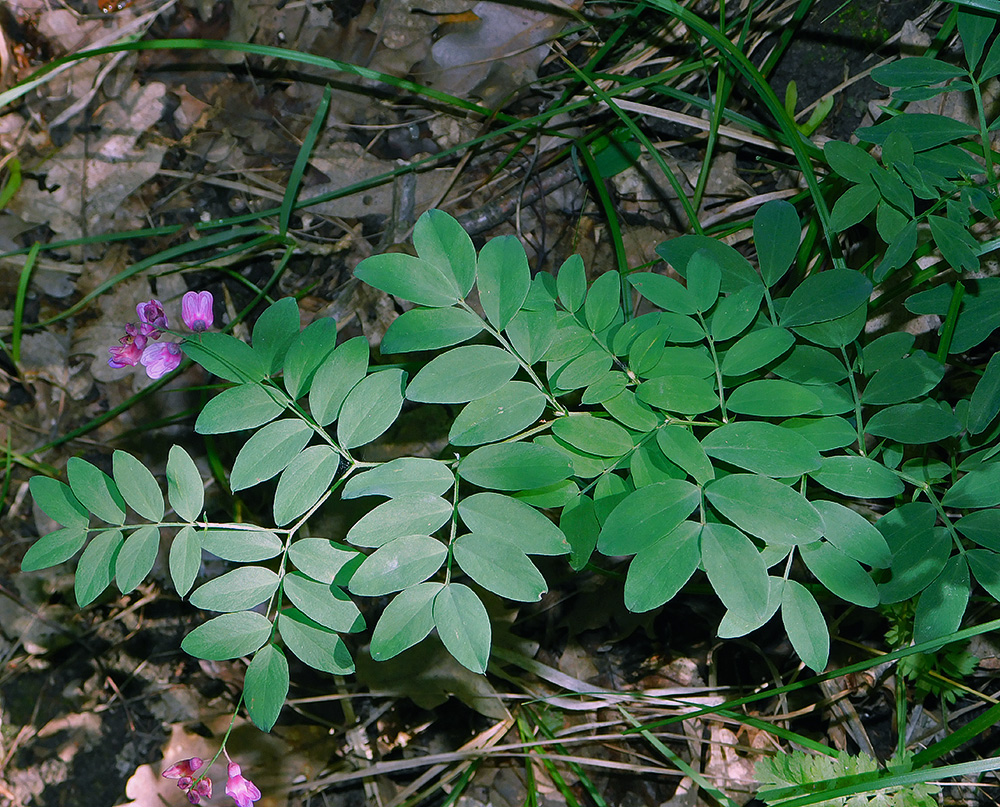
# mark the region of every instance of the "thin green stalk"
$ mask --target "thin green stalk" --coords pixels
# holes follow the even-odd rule
[[[25,301],[32,271],[35,265],[40,248],[40,243],[36,241],[31,247],[20,275],[15,301],[12,335],[11,358],[15,365],[20,361],[20,346],[23,324],[23,318]]]

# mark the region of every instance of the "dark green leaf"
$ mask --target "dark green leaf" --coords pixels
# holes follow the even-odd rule
[[[498,330],[504,329],[520,308],[527,296],[531,282],[530,273],[524,248],[515,236],[509,235],[490,239],[480,252],[478,260],[478,278],[477,283],[481,305],[488,321]]]
[[[169,556],[169,568],[172,581],[179,596],[184,597],[190,590],[201,567],[202,553],[202,546],[197,534],[192,526],[185,526],[179,531],[172,541]]]
[[[159,546],[159,530],[156,526],[148,525],[136,530],[125,540],[116,558],[115,575],[117,585],[122,593],[126,594],[133,590],[151,571]]]
[[[86,546],[77,566],[74,584],[75,595],[78,605],[82,608],[94,601],[110,584],[113,577],[118,553],[123,543],[123,537],[120,530],[109,530],[98,535]]]
[[[635,447],[628,432],[613,421],[587,414],[578,414],[556,419],[552,424],[552,433],[561,440],[582,451],[604,457],[618,457],[630,452]]]
[[[455,219],[443,211],[433,209],[425,212],[418,219],[413,232],[413,243],[419,257],[423,260],[436,266],[446,276],[450,278],[462,297],[468,294],[474,284],[476,276],[476,252],[470,237]]]
[[[928,216],[931,234],[947,264],[957,271],[964,271],[973,272],[979,270],[978,245],[974,238],[964,226],[950,219],[938,216]]]
[[[683,277],[687,277],[688,268],[691,257],[700,250],[705,250],[722,269],[722,279],[721,290],[723,294],[734,293],[749,285],[762,286],[761,278],[742,254],[732,247],[714,238],[702,235],[683,235],[659,244],[655,251],[677,270]]]
[[[628,275],[628,282],[644,297],[658,307],[664,310],[681,314],[690,315],[698,312],[697,302],[687,289],[674,279],[666,276],[649,272],[640,272]]]
[[[572,463],[555,449],[528,443],[511,443],[481,446],[460,461],[459,475],[474,485],[499,490],[524,490],[546,486],[570,477],[573,473]]]
[[[763,288],[756,286],[747,286],[739,291],[723,298],[719,303],[711,317],[711,330],[713,338],[717,341],[725,341],[735,337],[742,333],[751,325],[758,315],[761,301],[763,297]],[[677,341],[674,336],[671,331],[671,341]]]
[[[712,506],[742,530],[769,543],[782,544],[807,544],[820,538],[823,533],[823,522],[819,513],[807,499],[792,488],[766,477],[744,474],[733,474],[713,481],[705,486],[705,493]]]
[[[249,610],[255,606],[268,600],[278,588],[279,576],[267,568],[256,566],[246,566],[232,570],[201,585],[191,593],[190,602],[195,606],[204,610],[229,612]]]
[[[265,375],[270,375],[277,372],[283,364],[285,355],[293,340],[299,335],[300,325],[299,309],[295,297],[286,297],[278,300],[268,307],[258,318],[253,328],[252,335],[253,352],[258,355],[265,370]]]
[[[384,661],[394,657],[405,650],[423,640],[434,627],[433,602],[436,595],[444,588],[440,583],[427,582],[405,589],[396,596],[384,610],[373,632],[371,642],[371,656],[376,661]]]
[[[586,273],[582,258],[578,255],[572,255],[562,264],[557,274],[557,286],[559,299],[568,312],[575,312],[583,306],[587,289]]]
[[[872,376],[866,384],[861,397],[862,403],[870,405],[880,405],[900,403],[918,398],[926,394],[936,386],[944,376],[945,365],[919,351],[910,356],[887,363]],[[871,372],[866,362],[866,372]]]
[[[666,425],[658,431],[656,437],[658,445],[667,459],[681,468],[699,484],[703,485],[715,477],[715,472],[701,444],[688,428],[678,425]]]
[[[281,612],[278,617],[278,629],[287,648],[304,663],[315,669],[335,675],[348,675],[354,672],[354,662],[346,645],[337,633],[321,626],[294,608],[290,608]]]
[[[406,396],[409,400],[427,403],[463,403],[483,397],[498,390],[511,380],[519,368],[518,360],[508,352],[500,348],[486,345],[473,345],[454,348],[438,356],[419,371],[406,388]]]
[[[991,507],[1000,504],[1000,462],[992,462],[967,473],[945,493],[942,502],[945,507],[954,508],[976,508]]]
[[[542,358],[551,347],[556,334],[556,311],[550,307],[539,310],[520,310],[508,324],[505,331],[515,352],[528,364],[534,364]]]
[[[435,532],[451,519],[454,506],[439,496],[426,493],[398,496],[384,503],[365,514],[349,531],[345,539],[353,545],[376,548],[404,535],[429,535]]]
[[[611,371],[602,378],[593,383],[585,389],[581,397],[581,404],[588,405],[601,403],[617,396],[627,387],[628,377],[621,371]]]
[[[61,525],[86,528],[89,523],[89,514],[87,510],[74,495],[70,487],[52,478],[41,476],[33,476],[29,482],[29,488],[35,502],[44,513]]]
[[[491,628],[487,612],[481,601],[471,589],[461,584],[452,583],[443,587],[435,596],[432,608],[434,623],[444,646],[460,664],[475,673],[484,673],[488,663],[491,645]]]
[[[823,146],[824,154],[830,166],[836,173],[854,183],[863,183],[869,180],[870,174],[878,167],[878,163],[868,152],[856,145],[838,140],[830,140]]]
[[[826,349],[806,344],[797,344],[788,355],[773,367],[774,374],[786,380],[807,385],[830,385],[835,384],[847,378],[848,372],[841,359],[832,352]]]
[[[968,565],[965,558],[957,554],[949,559],[940,573],[919,596],[914,616],[913,638],[916,644],[948,636],[958,630],[967,607],[971,591]]]
[[[762,367],[788,351],[795,342],[793,334],[781,327],[769,327],[749,332],[726,351],[721,367],[723,374],[730,376],[740,376]]]
[[[67,474],[72,493],[80,503],[96,516],[106,522],[120,525],[125,523],[125,502],[112,479],[106,474],[90,463],[77,457],[71,457],[67,464]]]
[[[369,597],[378,596],[398,591],[426,580],[440,568],[448,554],[446,547],[439,541],[426,535],[410,535],[397,538],[382,546],[364,560],[349,582],[349,590],[356,595]]]
[[[882,85],[890,87],[916,87],[937,84],[955,78],[966,75],[964,70],[931,57],[916,56],[903,58],[891,63],[874,68],[871,72],[871,78]]]
[[[749,614],[744,611],[732,609],[727,610],[722,619],[716,632],[720,639],[736,638],[747,635],[770,621],[780,606],[785,581],[781,578],[770,576],[765,579],[768,585],[767,594],[767,604],[763,611]]]
[[[364,556],[358,552],[324,538],[303,538],[292,543],[289,549],[289,558],[296,567],[311,578],[327,585],[334,583],[343,570],[354,563],[360,563]]]
[[[783,624],[794,649],[804,663],[816,672],[823,672],[828,662],[830,638],[826,623],[813,595],[802,585],[792,580],[786,580],[782,596],[781,608]]]
[[[691,577],[701,562],[700,525],[695,522],[684,521],[672,531],[636,555],[630,564],[624,589],[625,606],[631,611],[638,613],[649,611],[671,600]]]
[[[782,326],[788,328],[836,319],[852,312],[868,300],[872,290],[872,284],[865,276],[854,270],[832,269],[809,276],[797,286],[785,303],[781,317]]]
[[[255,652],[266,642],[271,632],[271,622],[260,614],[250,611],[225,614],[209,620],[192,631],[182,640],[181,648],[194,657],[209,660],[224,660],[236,658]]]
[[[971,434],[979,434],[986,430],[1000,411],[1000,353],[995,353],[990,359],[983,374],[977,383],[970,400],[967,418],[967,428]]]
[[[309,409],[319,425],[326,426],[338,418],[343,404],[351,390],[364,379],[368,370],[370,349],[367,340],[363,337],[355,337],[340,345],[325,360],[316,372],[309,393]]]
[[[897,132],[907,135],[911,140],[916,151],[923,151],[947,143],[976,135],[977,130],[971,125],[943,115],[909,112],[889,119],[874,126],[857,128],[856,135],[865,141],[881,145],[890,134]]]
[[[727,401],[728,410],[741,414],[764,417],[784,417],[800,415],[819,411],[824,404],[814,390],[802,385],[778,379],[762,379],[743,384],[735,389]]]
[[[957,22],[967,63],[974,72],[982,56],[983,51],[996,25],[996,18],[990,13],[983,14],[967,8],[959,9]]]
[[[284,406],[275,399],[279,394],[269,392],[267,388],[257,383],[248,383],[239,385],[223,391],[207,403],[196,420],[195,431],[200,434],[217,434],[249,429],[255,429],[269,422],[282,413]]]
[[[705,313],[713,307],[718,299],[721,285],[722,275],[721,269],[715,262],[708,250],[699,250],[690,257],[687,269],[687,285],[688,291],[698,311]]]
[[[880,597],[883,603],[899,602],[913,597],[926,587],[940,573],[950,554],[953,543],[946,529],[934,527],[937,516],[934,506],[926,502],[910,502],[891,510],[876,523],[876,527],[886,540],[892,554],[892,579],[879,585]]]
[[[164,513],[163,496],[151,472],[137,459],[124,451],[116,450],[113,455],[113,471],[116,484],[127,504],[137,513],[144,518],[154,522],[162,521]]]
[[[800,434],[808,440],[820,451],[827,451],[848,446],[856,442],[858,437],[856,429],[847,421],[838,417],[801,417],[787,419],[780,424],[783,428],[787,428]]]
[[[293,340],[286,353],[283,365],[283,379],[284,385],[291,399],[296,400],[309,392],[316,372],[334,351],[337,337],[337,326],[333,317],[323,317],[312,322],[299,334]]]
[[[282,471],[305,447],[314,433],[307,423],[297,418],[287,418],[270,423],[251,436],[236,457],[230,478],[230,487],[234,492],[256,485],[273,477]]]
[[[848,189],[837,199],[831,212],[830,226],[833,231],[839,233],[863,221],[876,207],[880,198],[880,192],[869,177],[865,181]]]
[[[605,521],[598,540],[598,550],[608,556],[630,555],[651,547],[654,543],[673,530],[698,508],[700,497],[698,488],[683,480],[667,480],[634,491],[620,501]]]
[[[199,364],[207,371],[223,379],[239,383],[260,381],[269,374],[269,367],[260,353],[253,350],[244,342],[228,334],[207,332],[188,339],[181,343],[182,350],[191,359]]]
[[[655,428],[660,423],[660,419],[649,407],[638,401],[634,393],[627,389],[613,398],[602,402],[602,407],[617,420],[629,428],[645,433]]]
[[[621,282],[620,275],[615,271],[611,270],[604,273],[598,277],[592,285],[587,295],[584,307],[584,313],[587,324],[591,331],[597,333],[606,329],[621,312]]]
[[[274,497],[274,517],[276,525],[283,526],[302,515],[312,508],[329,489],[340,465],[340,455],[327,445],[310,446],[295,457],[281,474]]]
[[[436,460],[424,458],[409,457],[396,459],[350,478],[341,492],[341,498],[348,499],[372,495],[376,495],[394,498],[408,494],[427,493],[440,496],[454,485],[454,476],[446,464]]]
[[[821,485],[842,495],[863,498],[891,498],[903,492],[904,486],[901,480],[891,471],[881,464],[867,457],[846,456],[824,457],[819,471],[810,472],[810,476]]]
[[[355,269],[354,275],[364,282],[387,293],[426,307],[449,307],[460,301],[464,296],[451,272],[425,260],[402,253],[386,253],[369,257],[361,261]]]
[[[879,602],[878,591],[874,583],[858,562],[827,542],[816,542],[799,548],[803,561],[816,578],[830,591],[842,599],[863,607],[874,608]]]
[[[759,267],[766,287],[772,287],[784,276],[796,256],[801,236],[801,226],[798,215],[793,205],[785,201],[775,200],[764,204],[755,215],[753,222],[754,240],[757,250]]]
[[[869,419],[865,425],[865,433],[890,439],[907,445],[936,443],[958,434],[961,430],[961,424],[954,414],[935,403],[908,403],[891,406],[878,412]]]
[[[288,692],[289,684],[289,675],[287,661],[282,651],[274,645],[267,645],[256,652],[245,674],[243,695],[248,714],[255,725],[263,731],[269,732],[276,721]]]
[[[687,415],[699,414],[713,410],[719,406],[719,397],[710,381],[694,376],[678,375],[655,378],[641,383],[636,390],[636,397],[641,401],[662,410]]]
[[[536,509],[522,502],[505,495],[488,492],[475,494],[461,501],[458,507],[462,520],[471,531],[478,533],[490,533],[503,536],[522,552],[529,555],[561,555],[570,551],[570,546],[562,532],[547,518]]]
[[[769,585],[767,571],[760,554],[748,537],[732,526],[708,522],[702,528],[700,536],[702,563],[712,586],[720,600],[731,610],[755,621],[767,613]]]
[[[479,334],[483,328],[482,320],[471,312],[458,308],[415,308],[402,314],[394,320],[384,334],[380,347],[381,353],[386,354],[438,349],[463,342]]]
[[[465,573],[485,589],[505,598],[522,602],[538,602],[547,589],[545,579],[523,551],[513,543],[505,539],[502,534],[473,532],[457,537],[452,548],[455,560]]]
[[[819,468],[821,459],[819,452],[808,440],[793,431],[767,422],[731,422],[714,430],[703,439],[701,444],[707,454],[715,458],[754,472],[772,477],[795,477]]]
[[[364,621],[357,606],[338,588],[329,584],[311,579],[297,572],[293,572],[286,575],[283,580],[283,591],[289,600],[308,617],[324,627],[341,632],[350,632],[364,628]]]
[[[204,550],[222,559],[237,562],[254,562],[268,559],[276,556],[282,551],[282,543],[275,534],[261,530],[213,529],[199,532],[197,536]]]
[[[1000,557],[994,552],[981,549],[973,549],[966,552],[965,557],[976,580],[995,600],[1000,598]]]
[[[566,363],[549,364],[548,373],[553,386],[562,391],[569,391],[588,386],[605,377],[613,364],[613,359],[603,348],[596,344],[591,344],[581,355]]]
[[[341,445],[348,450],[372,442],[392,426],[401,411],[403,400],[403,371],[398,369],[388,369],[373,373],[362,380],[350,390],[339,413],[337,425],[337,435]]]
[[[816,500],[812,504],[822,517],[824,527],[823,532],[827,540],[835,547],[849,557],[875,568],[889,568],[893,556],[888,545],[880,532],[860,514],[848,507],[834,502]]]
[[[36,540],[25,554],[21,564],[21,571],[26,572],[34,571],[57,565],[73,557],[85,545],[87,533],[86,526],[71,526],[49,533]]]
[[[559,523],[560,529],[565,535],[571,547],[569,562],[573,571],[579,571],[586,566],[596,546],[601,526],[595,512],[593,500],[584,494],[578,494],[562,510]]]

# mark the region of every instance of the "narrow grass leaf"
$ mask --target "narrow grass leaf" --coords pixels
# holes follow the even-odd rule
[[[303,176],[309,164],[309,159],[321,132],[330,106],[332,95],[331,87],[328,83],[324,89],[323,94],[316,108],[313,119],[303,138],[291,171],[288,178],[285,191],[280,208],[279,221],[279,234],[283,238],[287,235],[290,219],[301,184]],[[270,726],[264,730],[269,730]]]

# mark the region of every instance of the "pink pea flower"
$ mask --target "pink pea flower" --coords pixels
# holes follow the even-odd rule
[[[120,339],[120,345],[109,348],[110,357],[108,362],[109,366],[115,369],[120,369],[127,366],[136,366],[140,362],[143,350],[146,346],[147,338],[134,323],[129,323],[125,325],[126,335]]]
[[[188,799],[191,804],[199,804],[201,798],[211,799],[212,795],[212,781],[206,777],[200,780],[188,793]]]
[[[228,778],[226,788],[226,794],[234,799],[238,807],[252,807],[253,802],[261,798],[261,791],[250,781],[242,776],[240,765],[231,761],[228,765]]]
[[[161,329],[168,329],[168,324],[165,312],[160,301],[152,299],[147,302],[138,304],[136,308],[141,324],[141,330],[144,335],[157,339],[161,334]]]
[[[191,331],[200,332],[212,327],[214,321],[213,306],[213,295],[207,291],[196,292],[190,291],[183,295],[182,302],[182,319],[184,323]]]
[[[182,760],[163,771],[162,775],[164,778],[177,779],[184,781],[186,778],[186,784],[178,786],[186,787],[189,786],[197,770],[201,768],[203,760],[197,757]]]
[[[174,343],[158,343],[147,346],[143,351],[140,360],[141,364],[146,368],[147,375],[152,379],[157,379],[177,368],[180,364],[182,359],[182,352],[180,346]]]

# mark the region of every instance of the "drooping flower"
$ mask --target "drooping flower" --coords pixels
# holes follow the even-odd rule
[[[189,786],[197,770],[201,768],[203,761],[200,757],[193,757],[191,758],[182,760],[163,771],[162,775],[164,778],[177,779],[182,781],[186,779],[187,783],[183,787]]]
[[[167,318],[161,302],[152,298],[149,302],[139,303],[136,308],[140,321],[141,332],[145,335],[157,339],[161,335],[161,331],[168,328]]]
[[[196,292],[190,291],[183,295],[182,302],[182,320],[189,329],[195,332],[205,331],[212,326],[214,321],[213,306],[213,295],[207,291]]]
[[[157,379],[177,368],[180,364],[182,359],[182,352],[180,346],[175,343],[158,343],[147,346],[141,355],[140,362],[146,369],[147,375],[152,379]]]
[[[120,339],[120,345],[109,348],[110,357],[108,362],[109,366],[115,369],[120,369],[127,366],[136,366],[140,361],[142,354],[147,342],[147,338],[134,323],[129,323],[125,325],[126,335]]]
[[[201,798],[211,799],[212,795],[212,781],[206,777],[198,782],[188,793],[188,799],[191,804],[199,804]]]
[[[228,778],[226,788],[226,794],[234,799],[238,807],[252,807],[253,802],[261,798],[261,794],[258,788],[249,780],[242,776],[240,765],[231,761],[228,766]]]

